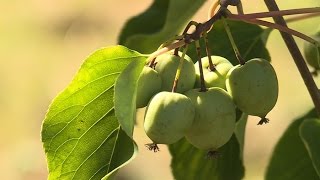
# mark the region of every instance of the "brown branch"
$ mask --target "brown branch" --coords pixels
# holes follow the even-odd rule
[[[280,31],[285,32],[298,37],[313,44],[317,45],[318,43],[319,42],[310,37],[302,33],[287,27],[277,24],[266,21],[255,19],[243,19],[238,17],[236,18],[229,18],[229,16],[227,17],[230,19],[235,20],[248,22],[248,23],[260,25],[268,27],[275,29],[278,29]]]
[[[252,19],[261,18],[274,17],[278,16],[293,15],[301,14],[316,13],[320,13],[320,7],[316,7],[312,8],[307,8],[295,9],[285,10],[277,11],[263,12],[259,13],[243,14],[231,14],[227,16],[232,17],[236,16],[239,17],[243,19]]]
[[[145,61],[150,64],[151,63],[153,63],[156,57],[160,55],[170,51],[176,48],[184,46],[186,44],[184,40],[179,40],[181,41],[176,42],[158,50],[149,55],[148,59]]]
[[[284,32],[280,32],[282,37],[285,42],[290,53],[300,73],[301,77],[302,77],[311,97],[316,109],[318,116],[320,116],[320,94],[318,89],[311,74],[303,57],[292,35],[289,34]],[[265,3],[269,10],[270,11],[279,11],[279,9],[275,0],[264,0]],[[279,16],[280,17],[273,17],[274,21],[278,24],[282,26],[287,27],[287,25],[283,17]]]
[[[316,13],[312,14],[309,14],[301,15],[293,17],[288,18],[285,20],[288,24],[289,23],[297,21],[306,19],[320,16],[320,13]]]
[[[196,26],[196,27],[195,31],[190,34],[186,33],[184,36],[183,40],[180,40],[163,48],[159,49],[151,54],[149,56],[147,60],[145,61],[149,64],[153,64],[155,60],[156,57],[167,52],[172,50],[183,46],[192,42],[196,41],[200,39],[204,32],[208,32],[213,24],[218,20],[224,15],[224,8],[220,8],[216,14],[211,18],[207,21],[203,23],[198,23]]]

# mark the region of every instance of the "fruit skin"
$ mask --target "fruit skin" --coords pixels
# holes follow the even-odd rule
[[[209,90],[205,92],[199,92],[200,89],[193,89],[186,92],[186,96],[190,98],[196,109],[195,118],[191,128],[187,131],[186,135],[186,139],[197,148],[205,150],[216,150],[220,147],[227,143],[233,134],[236,122],[236,115],[235,106],[230,96],[224,89],[216,87],[207,89]]]
[[[304,45],[304,52],[305,58],[308,64],[316,69],[320,69],[320,46],[318,47],[315,46],[315,45],[308,42],[305,42]],[[320,31],[318,34],[311,36],[314,39],[319,42],[320,42]]]
[[[250,115],[254,115],[263,118],[272,110],[275,105],[277,101],[278,95],[278,82],[277,78],[276,73],[271,64],[267,61],[259,58],[255,58],[250,60],[243,65],[238,65],[231,69],[228,73],[226,83],[227,90],[232,97],[237,107],[242,111]]]
[[[225,83],[227,74],[232,67],[234,67],[228,60],[223,57],[219,56],[211,56],[212,62],[215,66],[215,70],[211,71],[209,68],[209,61],[208,57],[205,57],[200,60],[202,60],[202,64],[204,76],[204,79],[206,87],[219,87],[225,89],[226,89]],[[195,88],[200,88],[200,76],[199,65],[197,61],[195,64],[196,78]]]
[[[171,91],[173,86],[174,78],[175,80],[176,71],[179,65],[180,57],[170,54],[166,53],[168,54],[164,54],[157,57],[155,69],[160,75],[162,79],[162,91]],[[195,71],[193,62],[190,57],[189,58],[186,54],[184,61],[179,80],[176,92],[182,93],[194,87],[195,79]]]
[[[160,92],[153,97],[148,105],[145,115],[144,126],[145,131],[149,138],[156,144],[171,144],[176,142],[181,139],[185,135],[186,131],[190,128],[193,122],[195,113],[195,109],[190,99],[182,94],[170,92]]]
[[[161,88],[162,81],[160,75],[153,69],[149,67],[145,66],[142,71],[139,78],[138,82],[137,93],[136,104],[137,108],[141,108],[147,106],[147,105],[150,100],[156,93],[160,92]]]

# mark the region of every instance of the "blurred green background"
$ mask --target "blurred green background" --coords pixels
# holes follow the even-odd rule
[[[54,1],[47,0],[11,1],[0,0],[0,121],[0,179],[13,180],[29,180],[46,179],[47,173],[45,157],[40,138],[41,123],[52,99],[69,83],[86,56],[98,48],[117,44],[117,37],[123,25],[127,19],[143,11],[151,4],[152,0],[142,0],[138,1],[126,0],[112,1],[84,0]],[[269,116],[271,123],[263,126],[256,126],[258,119],[250,116],[247,127],[245,150],[246,179],[251,180],[263,179],[264,172],[273,147],[289,123],[312,107],[312,103],[302,80],[278,32],[274,31],[271,35],[268,44],[274,66],[278,75],[280,87],[280,95],[276,106]],[[150,142],[144,134],[139,122],[135,135],[140,149],[138,157],[130,164],[119,172],[118,179],[147,179],[160,180],[173,179],[170,172],[170,158],[166,146],[161,146],[161,151],[155,154],[146,150],[144,144]],[[318,17],[298,22],[291,23],[290,27],[307,34],[313,33],[320,23],[320,18]],[[319,0],[293,0],[289,1],[279,1],[280,9],[286,9],[320,6]],[[263,0],[243,0],[245,12],[253,12],[266,11]],[[205,22],[210,1],[209,0],[195,16],[194,20]],[[296,39],[301,48],[304,41]],[[317,83],[320,84],[320,79],[316,78]]]

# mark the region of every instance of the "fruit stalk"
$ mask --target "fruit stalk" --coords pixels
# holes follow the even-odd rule
[[[237,10],[238,14],[244,14],[242,3],[240,0],[239,3],[237,6]]]
[[[302,77],[311,97],[316,109],[318,116],[320,116],[320,94],[318,89],[311,74],[303,57],[292,35],[282,32],[280,32],[282,37],[283,38],[292,57],[300,73],[301,77]],[[279,11],[279,9],[277,3],[273,0],[264,0],[265,3],[269,10],[270,11]],[[280,17],[273,17],[275,23],[285,27],[287,27],[287,25],[283,17],[279,16]]]
[[[235,42],[230,29],[229,25],[227,23],[224,18],[222,18],[223,24],[226,31],[229,39],[231,43],[233,49],[235,53],[236,57],[239,62],[239,64],[244,65],[245,63],[244,59],[242,58],[238,48]]]
[[[200,45],[199,41],[195,41],[196,50],[198,58],[199,67],[200,75],[200,91],[202,92],[206,92],[207,90],[205,84],[203,71],[202,67],[201,52]]]
[[[178,84],[179,78],[180,78],[181,70],[182,70],[185,57],[186,53],[188,49],[188,45],[186,45],[183,51],[183,53],[181,57],[180,58],[178,69],[177,69],[173,85],[172,92],[176,92]]]
[[[209,63],[209,68],[212,72],[213,71],[215,70],[215,66],[212,61],[210,48],[209,47],[209,42],[207,34],[207,32],[204,32],[203,34],[205,45],[207,55]]]

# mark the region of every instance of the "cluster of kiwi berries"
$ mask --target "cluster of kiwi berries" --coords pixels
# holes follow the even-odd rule
[[[153,66],[145,66],[141,74],[138,82],[137,99],[137,107],[139,108],[147,106],[144,118],[144,128],[146,133],[153,143],[147,145],[150,150],[159,151],[157,144],[172,144],[184,137],[193,145],[198,148],[203,150],[207,150],[209,154],[215,154],[220,147],[227,143],[233,134],[236,123],[236,107],[246,114],[262,117],[260,124],[267,122],[266,116],[276,103],[278,95],[278,83],[276,74],[273,68],[269,62],[260,58],[252,59],[241,65],[234,66],[225,58],[218,56],[202,57],[202,68],[200,71],[198,61],[194,64],[190,57],[184,56],[182,69],[180,69],[180,77],[174,93],[172,89],[177,69],[181,58],[177,55],[166,53],[157,57]],[[204,81],[201,82],[200,73],[202,70]]]

